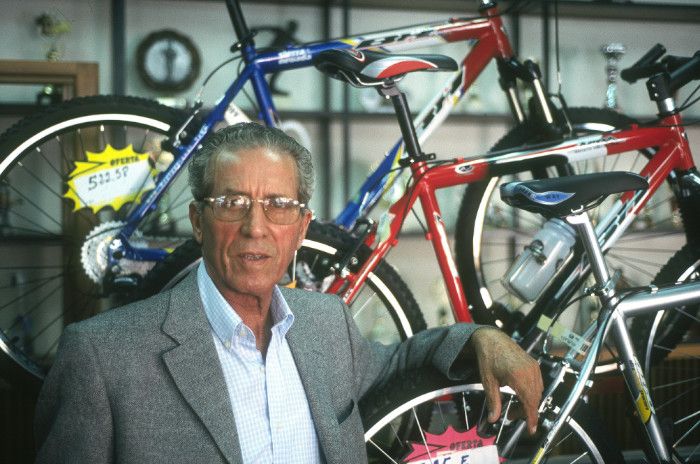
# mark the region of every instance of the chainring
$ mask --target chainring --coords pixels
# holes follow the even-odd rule
[[[109,261],[109,248],[112,244],[115,237],[126,224],[122,221],[109,221],[98,225],[89,232],[81,248],[81,263],[86,276],[96,284],[102,284],[104,278],[108,271]],[[116,273],[121,275],[134,273],[144,275],[156,263],[121,259]],[[133,246],[146,246],[147,242],[140,234],[135,233],[128,242]]]

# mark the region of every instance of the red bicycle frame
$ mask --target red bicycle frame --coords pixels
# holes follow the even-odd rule
[[[622,233],[672,171],[687,171],[695,167],[680,115],[676,114],[664,118],[655,127],[640,127],[635,125],[627,129],[576,138],[547,148],[483,156],[469,159],[458,159],[431,168],[424,160],[411,165],[411,187],[388,211],[393,216],[388,236],[374,247],[369,257],[358,272],[346,278],[350,283],[343,295],[344,300],[349,304],[362,286],[368,275],[398,242],[398,236],[406,216],[419,199],[428,228],[426,239],[431,241],[441,270],[456,321],[472,322],[466,296],[449,246],[445,227],[435,193],[438,189],[481,181],[493,176],[525,171],[530,160],[537,159],[541,163],[543,159],[551,158],[553,164],[560,163],[564,156],[569,163],[604,156],[612,156],[625,152],[657,146],[657,151],[640,172],[649,182],[649,189],[639,194],[628,192],[621,197],[621,206],[614,212],[616,228],[604,245],[604,249],[609,248]],[[364,243],[371,247],[377,237],[373,233]]]

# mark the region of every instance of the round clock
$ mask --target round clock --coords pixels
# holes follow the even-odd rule
[[[166,29],[151,33],[140,42],[137,51],[137,66],[139,74],[147,86],[155,90],[166,92],[172,92],[183,91],[190,87],[199,75],[201,62],[198,50],[188,37],[173,30]]]

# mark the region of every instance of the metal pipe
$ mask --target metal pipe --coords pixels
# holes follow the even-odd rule
[[[638,410],[639,418],[643,423],[657,460],[661,463],[671,462],[670,455],[663,436],[659,422],[654,410],[642,370],[637,360],[624,317],[616,317],[612,322],[612,335],[618,350],[618,356],[623,362],[625,368],[621,369],[631,397]]]
[[[617,310],[626,317],[633,317],[657,311],[660,308],[671,308],[700,303],[700,282],[690,282],[682,284],[674,285],[673,287],[663,288],[646,293],[633,294],[623,299],[617,306]]]
[[[111,6],[112,18],[112,93],[115,95],[124,95],[126,92],[125,77],[126,62],[125,31],[125,7],[124,0],[112,0]]]
[[[606,285],[610,279],[609,273],[594,230],[587,212],[583,212],[567,216],[566,220],[576,228],[579,236],[586,251],[597,284],[602,287]]]

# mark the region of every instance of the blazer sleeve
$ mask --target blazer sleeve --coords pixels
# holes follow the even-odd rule
[[[87,334],[72,325],[66,328],[62,337],[54,364],[45,380],[36,407],[34,428],[36,441],[38,446],[37,463],[89,462],[94,463],[109,463],[113,461],[113,448],[112,419],[107,390],[94,345]]]
[[[359,331],[347,307],[341,302],[348,331],[353,360],[353,368],[355,375],[355,387],[359,397],[364,396],[370,389],[379,388],[393,378],[405,372],[430,365],[452,380],[460,380],[467,377],[467,370],[470,366],[466,356],[462,355],[466,344],[474,331],[482,326],[475,324],[457,323],[447,327],[432,328],[418,333],[399,344],[387,345],[367,340]]]

